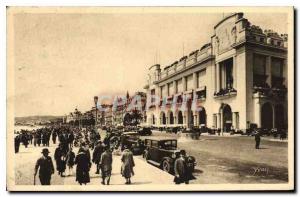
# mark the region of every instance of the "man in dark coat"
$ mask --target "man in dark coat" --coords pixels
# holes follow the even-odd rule
[[[75,159],[75,164],[77,164],[76,169],[76,180],[80,185],[85,184],[90,182],[89,169],[90,171],[91,164],[85,150],[82,148],[80,148],[78,153]]]
[[[62,174],[65,172],[66,166],[66,161],[65,156],[66,156],[63,150],[63,146],[61,143],[58,148],[56,148],[55,152],[54,157],[56,161],[56,168],[58,172],[58,173],[61,177],[65,176]]]
[[[52,160],[50,156],[48,156],[49,154],[49,150],[46,148],[45,147],[42,151],[43,156],[37,160],[35,167],[35,173],[34,175],[35,177],[39,168],[39,178],[42,186],[43,185],[50,185],[51,180],[51,176],[54,172],[54,168]]]
[[[57,134],[58,133],[54,130],[52,133],[52,138],[53,144],[56,144]]]
[[[255,143],[256,141],[255,148],[258,149],[259,149],[260,143],[260,137],[261,139],[260,134],[259,132],[256,132],[255,137]]]
[[[20,144],[21,140],[20,139],[20,135],[17,135],[14,140],[15,149],[15,153],[18,153],[19,151]]]
[[[74,136],[73,131],[72,133],[71,131],[68,135],[68,141],[70,149],[72,146],[73,148]]]
[[[21,136],[21,140],[23,144],[25,147],[26,149],[28,146],[29,142],[28,141],[29,139],[26,133],[22,133]]]
[[[41,131],[40,130],[37,134],[37,143],[39,147],[41,145],[42,137]]]
[[[185,156],[185,152],[186,151],[182,150],[180,151],[180,155],[177,154],[177,159],[175,160],[174,167],[174,171],[175,175],[174,182],[177,184],[183,183],[188,184],[189,182],[189,180],[187,176],[187,166]]]
[[[96,164],[96,174],[99,174],[99,170],[100,168],[99,164],[101,156],[104,151],[104,149],[102,145],[102,142],[99,140],[97,143],[97,144],[94,150],[93,155],[92,161]]]

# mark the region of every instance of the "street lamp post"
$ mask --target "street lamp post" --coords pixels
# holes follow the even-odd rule
[[[96,129],[97,121],[97,108],[98,96],[94,96],[95,110],[96,110],[95,117],[95,127]]]

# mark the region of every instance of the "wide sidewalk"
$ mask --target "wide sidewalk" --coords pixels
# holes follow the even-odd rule
[[[21,144],[20,151],[17,155],[16,153],[15,162],[16,184],[21,185],[33,185],[33,180],[34,168],[36,160],[41,156],[41,152],[44,147],[33,147],[31,144],[27,149]],[[149,164],[140,156],[134,156],[135,165],[134,170],[135,174],[132,178],[132,185],[126,186],[127,187],[134,187],[134,185],[167,184],[173,184],[173,176],[167,173],[156,167]],[[120,175],[121,169],[121,156],[117,155],[113,155],[113,166],[112,175],[110,183],[112,185],[125,185],[125,179]],[[76,165],[73,170],[74,171],[73,175],[64,177],[59,177],[56,170],[55,173],[52,177],[51,184],[54,185],[79,185],[75,180]],[[96,168],[95,164],[93,164],[90,172],[91,182],[87,185],[101,185],[101,180],[99,174],[95,174]],[[51,145],[49,148],[52,159],[55,151],[56,145]],[[36,182],[38,186],[40,183],[37,175]],[[75,148],[73,152],[78,153],[78,148]],[[53,159],[54,167],[56,167],[55,161]],[[68,170],[66,170],[66,171],[68,175]]]

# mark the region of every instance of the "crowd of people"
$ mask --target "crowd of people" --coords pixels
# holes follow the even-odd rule
[[[39,173],[39,178],[42,185],[51,185],[51,176],[57,171],[58,175],[62,177],[70,176],[74,175],[73,168],[76,164],[76,180],[80,185],[84,185],[90,182],[90,173],[93,163],[95,166],[96,174],[101,174],[101,184],[105,185],[109,185],[110,181],[113,159],[112,155],[115,148],[115,144],[111,145],[111,135],[107,134],[102,142],[99,133],[93,127],[81,128],[67,125],[59,126],[54,126],[46,127],[30,131],[26,130],[22,130],[16,133],[15,140],[15,152],[18,153],[20,145],[23,144],[27,148],[29,144],[33,144],[33,146],[43,146],[42,156],[36,161],[34,177]],[[124,148],[121,158],[122,163],[121,170],[121,174],[126,180],[125,184],[131,184],[131,178],[134,174],[133,168],[135,165],[132,152],[126,147]],[[50,152],[48,148],[50,143],[52,137],[52,144],[57,145],[54,153],[54,162],[52,159],[49,155]],[[76,153],[74,152],[75,148],[79,151]],[[56,165],[54,169],[53,161]]]

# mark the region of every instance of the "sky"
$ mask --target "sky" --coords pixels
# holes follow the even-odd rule
[[[130,95],[137,91],[142,91],[146,83],[148,67],[158,62],[163,67],[179,59],[209,42],[213,32],[213,28],[224,16],[220,13],[188,13],[146,13],[142,14],[132,13],[58,13],[44,13],[21,13],[15,14],[13,22],[14,32],[15,107],[15,116],[46,115],[65,115],[77,108],[81,111],[89,110],[94,105],[93,96],[126,94],[128,90]],[[272,29],[281,34],[287,32],[286,22],[288,17],[284,14],[245,13],[244,16],[253,24],[258,25],[263,29]]]

